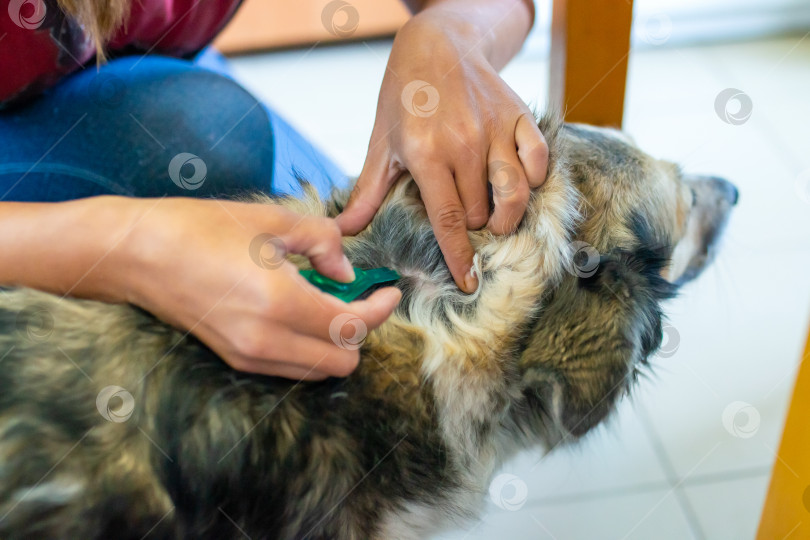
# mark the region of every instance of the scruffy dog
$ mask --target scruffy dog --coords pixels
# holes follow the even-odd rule
[[[459,293],[446,267],[412,180],[405,178],[392,191],[370,227],[344,244],[354,266],[393,267],[404,277],[396,284],[405,294],[394,316],[362,342],[360,366],[349,378],[298,382],[236,372],[195,339],[130,306],[60,298],[31,290],[11,290],[0,296],[0,538],[142,538],[415,539],[477,515],[493,472],[520,449],[546,450],[579,438],[606,417],[662,341],[662,302],[707,265],[738,193],[730,183],[715,178],[685,177],[675,165],[649,157],[618,131],[562,124],[551,116],[539,121],[551,149],[547,183],[532,193],[527,213],[516,233],[501,238],[484,231],[471,232],[480,284],[475,295]],[[344,191],[323,204],[310,188],[303,199],[263,200],[311,214],[336,216],[348,196]]]

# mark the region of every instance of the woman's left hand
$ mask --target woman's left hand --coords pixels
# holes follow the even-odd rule
[[[543,183],[547,174],[548,148],[531,111],[499,76],[491,60],[512,57],[498,46],[498,22],[482,33],[478,25],[465,20],[453,7],[457,2],[450,0],[430,7],[410,20],[397,34],[383,81],[366,162],[345,210],[337,220],[344,234],[356,234],[370,222],[391,186],[404,171],[410,172],[418,186],[437,239],[449,268],[458,286],[466,292],[474,292],[478,281],[470,272],[474,253],[466,231],[485,227],[497,235],[513,232],[525,213],[530,189]],[[484,4],[512,4],[511,9],[526,10],[523,0],[503,0]],[[494,210],[490,216],[488,183],[492,185]],[[468,14],[470,1],[465,1],[462,7]],[[506,23],[509,16],[497,11]]]

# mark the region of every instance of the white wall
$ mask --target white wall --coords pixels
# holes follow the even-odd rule
[[[634,13],[633,46],[637,48],[668,46],[682,46],[697,43],[724,41],[734,41],[794,32],[810,31],[810,0],[634,0]],[[547,54],[549,41],[550,11],[550,0],[534,0],[537,7],[537,21],[525,49],[527,54]]]

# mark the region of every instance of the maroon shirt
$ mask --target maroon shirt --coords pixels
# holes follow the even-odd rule
[[[95,58],[95,46],[77,22],[64,16],[55,0],[5,0],[7,9],[0,11],[0,108],[32,96],[57,83],[62,77],[87,65]],[[128,21],[111,39],[106,49],[111,55],[117,52],[152,53],[181,57],[195,53],[207,45],[230,18],[241,0],[132,0]]]

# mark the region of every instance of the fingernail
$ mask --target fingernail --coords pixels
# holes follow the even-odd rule
[[[356,278],[352,265],[345,254],[342,256],[341,271],[345,278],[345,282],[353,282]]]

